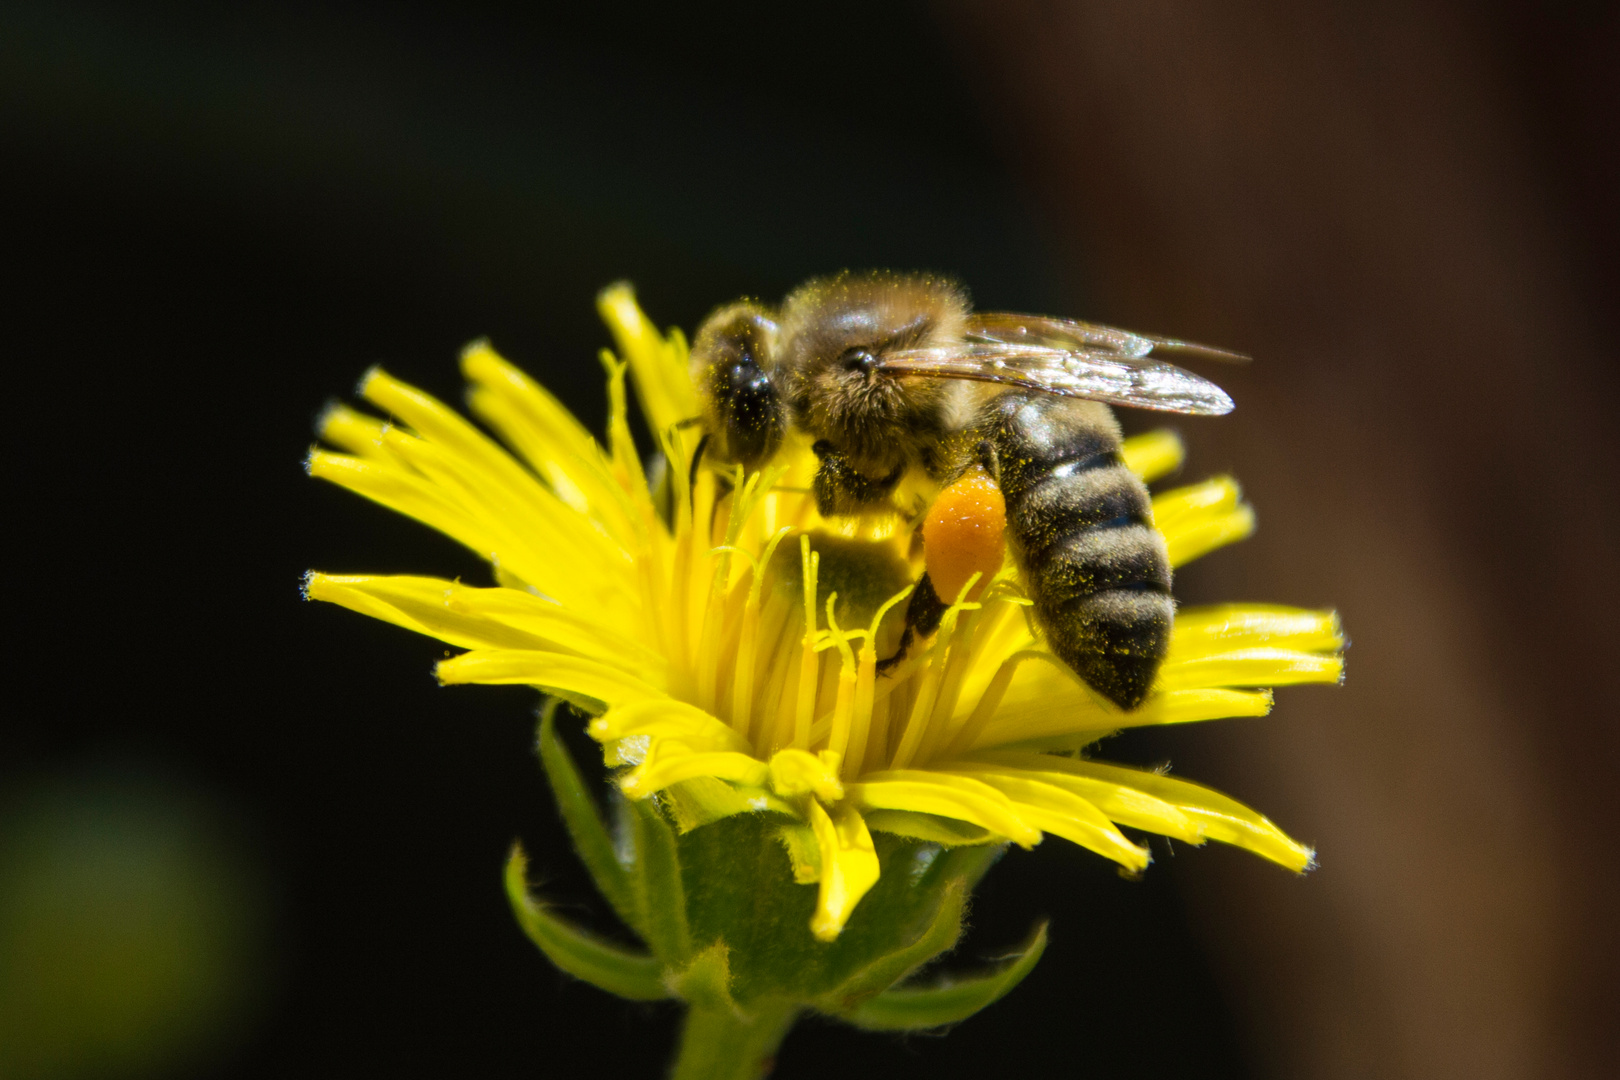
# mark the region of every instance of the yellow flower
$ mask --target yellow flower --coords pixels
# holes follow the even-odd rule
[[[1080,752],[1122,728],[1267,714],[1275,685],[1340,680],[1344,640],[1335,614],[1260,604],[1181,609],[1155,689],[1139,709],[1124,713],[1087,687],[1043,646],[1009,563],[975,603],[957,600],[935,636],[882,676],[876,665],[896,650],[909,583],[921,573],[901,519],[822,519],[808,490],[816,463],[808,447],[790,442],[772,467],[749,476],[692,468],[697,408],[681,334],[660,335],[621,285],[599,298],[626,363],[604,352],[611,408],[605,449],[552,395],[481,342],[462,354],[471,410],[511,447],[513,455],[438,400],[373,369],[359,393],[394,420],[385,422],[338,405],[321,419],[320,436],[343,453],[314,449],[308,470],[441,530],[490,560],[498,585],[485,589],[435,577],[308,575],[306,593],[467,649],[437,666],[441,683],[528,684],[584,708],[627,797],[657,797],[684,831],[732,814],[769,809],[787,816],[782,838],[797,881],[820,883],[812,931],[832,941],[880,872],[869,829],[948,844],[1012,841],[1029,848],[1051,832],[1139,872],[1150,857],[1119,825],[1197,844],[1211,838],[1240,846],[1297,871],[1311,865],[1312,853],[1253,810],[1207,788],[1157,772],[1094,761]],[[1252,533],[1255,517],[1225,476],[1157,495],[1152,513],[1176,566]],[[1163,431],[1127,440],[1126,463],[1148,481],[1176,469],[1183,453],[1175,435]],[[624,384],[627,369],[667,465],[648,478],[630,437]]]

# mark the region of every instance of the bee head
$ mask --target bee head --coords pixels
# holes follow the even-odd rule
[[[916,457],[918,447],[941,436],[960,388],[944,380],[897,376],[879,370],[885,352],[960,340],[968,309],[967,297],[955,282],[930,276],[869,272],[813,280],[789,295],[782,308],[779,353],[787,398],[797,424],[817,439],[827,441],[839,450],[855,470],[875,480]]]
[[[717,310],[701,325],[691,348],[690,369],[708,431],[715,440],[712,450],[718,460],[756,467],[774,454],[781,439],[784,419],[780,396],[770,375],[771,351],[778,327],[760,306],[743,300]]]

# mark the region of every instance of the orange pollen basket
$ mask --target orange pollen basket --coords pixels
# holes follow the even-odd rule
[[[967,599],[976,600],[1004,563],[1005,501],[997,485],[983,469],[975,467],[940,493],[934,502],[922,528],[926,568],[937,594],[947,603],[954,602],[963,587],[975,572],[982,575]]]

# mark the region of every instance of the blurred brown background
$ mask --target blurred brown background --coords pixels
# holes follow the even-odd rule
[[[1237,996],[1250,1050],[1269,1076],[1613,1076],[1620,1017],[1614,770],[1620,764],[1614,620],[1618,608],[1615,332],[1620,328],[1620,12],[1612,5],[1249,2],[1221,5],[1122,2],[947,6],[962,61],[983,74],[987,107],[1005,111],[1004,147],[1039,191],[1075,280],[1103,320],[1176,332],[1249,350],[1262,361],[1229,377],[1241,422],[1197,425],[1193,464],[1236,468],[1262,515],[1259,537],[1196,581],[1197,593],[1337,602],[1355,641],[1343,694],[1284,694],[1277,723],[1234,725],[1177,763],[1245,794],[1321,846],[1323,867],[1302,884],[1218,861],[1181,861],[1198,924]]]
[[[1167,850],[1140,883],[1057,843],[1007,857],[980,889],[966,959],[986,956],[1051,916],[1052,949],[1015,995],[943,1038],[885,1039],[812,1023],[790,1036],[777,1076],[1412,1077],[1603,1077],[1620,1071],[1614,773],[1620,762],[1611,639],[1617,609],[1614,339],[1620,324],[1620,8],[1596,3],[988,3],[834,0],[812,6],[250,1],[231,5],[16,0],[0,7],[0,197],[14,279],[4,328],[8,529],[23,550],[6,582],[12,642],[0,732],[0,1004],[25,1002],[0,1029],[0,1076],[658,1076],[676,1015],[614,1001],[550,970],[511,923],[497,880],[507,846],[521,836],[551,897],[612,933],[566,845],[532,755],[532,694],[435,690],[427,673],[442,647],[297,597],[303,569],[484,575],[475,556],[300,473],[313,415],[373,361],[454,401],[456,349],[484,334],[595,424],[602,414],[594,290],[628,276],[655,320],[692,327],[714,304],[850,265],[936,269],[961,276],[982,306],[1074,315],[1251,351],[1254,365],[1210,372],[1239,402],[1231,418],[1182,421],[1192,478],[1230,469],[1260,511],[1258,536],[1183,573],[1182,597],[1337,605],[1355,642],[1344,688],[1283,691],[1272,717],[1129,735],[1108,746],[1112,758],[1174,765],[1257,806],[1320,852],[1321,868],[1297,879],[1234,850]]]

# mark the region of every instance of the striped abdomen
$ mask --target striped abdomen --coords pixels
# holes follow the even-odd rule
[[[993,401],[984,431],[995,453],[998,482],[1006,502],[1009,539],[1027,583],[1036,616],[1054,653],[1096,690],[1124,709],[1134,709],[1146,696],[1168,647],[1175,606],[1170,594],[1171,574],[1164,539],[1152,526],[1146,485],[1122,464],[1120,428],[1106,406],[1073,398],[1010,392]]]

